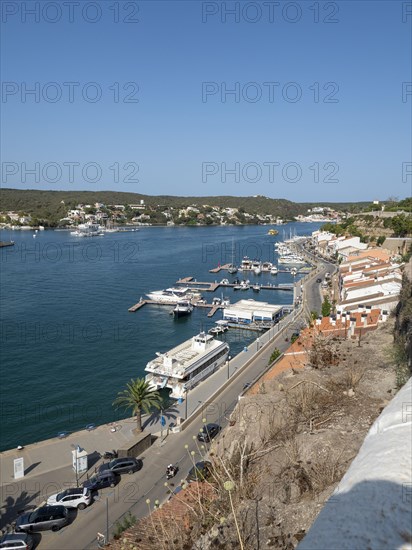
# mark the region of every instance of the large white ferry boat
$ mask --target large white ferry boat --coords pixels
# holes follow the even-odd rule
[[[187,287],[172,287],[170,288],[151,292],[147,294],[148,298],[159,303],[176,304],[180,301],[185,300],[196,300],[201,298],[201,294]]]
[[[145,370],[147,372],[146,379],[152,389],[171,388],[170,397],[177,399],[184,398],[187,392],[202,380],[210,375],[226,362],[229,351],[229,344],[214,339],[212,335],[202,332],[174,348],[166,353],[157,353],[158,356],[147,364]]]

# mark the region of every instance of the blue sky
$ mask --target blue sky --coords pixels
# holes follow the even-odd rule
[[[1,128],[2,186],[14,188],[115,190],[154,194],[189,195],[262,195],[299,201],[342,201],[384,199],[390,196],[411,196],[412,176],[405,174],[411,161],[411,122],[412,86],[403,85],[411,94],[402,97],[402,83],[411,82],[411,39],[412,7],[406,2],[391,1],[291,2],[110,1],[90,2],[81,0],[64,2],[2,2],[2,123]],[[26,92],[33,88],[38,96]]]

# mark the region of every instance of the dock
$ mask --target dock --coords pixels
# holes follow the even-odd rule
[[[173,308],[175,304],[166,303],[158,301],[152,300],[142,300],[142,298],[139,302],[132,306],[127,310],[132,313],[137,311],[147,304],[150,305],[155,305],[168,306],[169,308]],[[208,317],[212,317],[216,312],[223,307],[219,304],[197,303],[192,301],[192,304],[196,307],[207,308],[211,309],[210,310],[207,315]]]
[[[227,270],[231,264],[226,264],[209,270],[210,273],[217,273],[222,270]],[[298,268],[296,274],[306,274],[312,270],[312,268],[310,267],[303,267],[299,269]],[[286,269],[281,269],[279,267],[277,273],[287,273],[291,274],[291,270],[290,268]],[[251,273],[253,272],[253,268],[248,270],[244,270],[239,273],[241,273],[246,274],[250,272]],[[262,273],[269,273],[269,271],[262,271]]]
[[[189,287],[194,290],[212,292],[216,291],[220,287],[228,288],[232,288],[237,285],[234,283],[223,284],[220,282],[204,282],[193,280],[193,277],[186,277],[175,282],[176,285],[183,284]],[[265,290],[279,290],[292,291],[294,287],[294,283],[286,284],[288,283],[276,285],[272,284],[264,285],[260,285],[260,289]]]
[[[225,264],[223,265],[219,265],[215,268],[210,269],[209,272],[212,273],[217,273],[221,271],[222,270],[227,270],[231,264]]]

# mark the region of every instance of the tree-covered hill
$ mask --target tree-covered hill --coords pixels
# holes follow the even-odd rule
[[[26,213],[37,219],[55,223],[66,215],[68,209],[73,208],[78,204],[92,204],[99,202],[106,204],[137,204],[143,199],[148,207],[157,208],[180,208],[195,204],[235,208],[242,209],[251,214],[269,214],[289,220],[299,214],[305,214],[309,208],[316,205],[308,203],[302,204],[283,199],[273,199],[258,195],[251,197],[219,196],[191,197],[180,197],[168,195],[151,196],[135,193],[112,191],[80,191],[22,190],[6,188],[0,190],[0,208],[2,212],[12,211]],[[351,210],[359,208],[360,203],[316,203],[317,206],[322,205],[337,209]]]

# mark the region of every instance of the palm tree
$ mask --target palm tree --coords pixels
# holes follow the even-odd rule
[[[131,409],[136,416],[137,424],[137,431],[142,433],[142,423],[141,418],[142,412],[149,413],[152,408],[161,409],[163,404],[162,399],[158,391],[150,389],[149,383],[142,378],[138,378],[134,380],[133,379],[126,385],[126,389],[118,393],[118,396],[112,404],[118,408],[122,407],[127,409]]]

